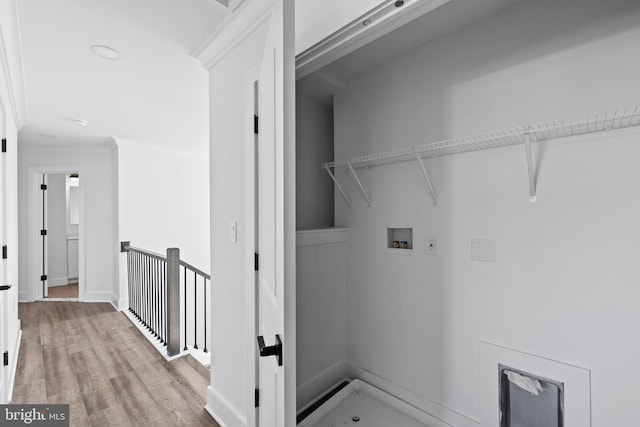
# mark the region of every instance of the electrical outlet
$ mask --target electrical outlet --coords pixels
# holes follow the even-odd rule
[[[433,256],[437,256],[438,254],[438,243],[437,236],[426,236],[425,241],[425,254],[428,255]]]

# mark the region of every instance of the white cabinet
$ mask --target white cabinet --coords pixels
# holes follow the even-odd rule
[[[69,280],[76,279],[79,277],[79,247],[77,238],[68,238],[67,241],[67,276]]]

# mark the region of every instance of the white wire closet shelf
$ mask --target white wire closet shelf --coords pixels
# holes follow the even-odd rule
[[[424,166],[423,159],[427,159],[483,150],[525,144],[530,182],[530,201],[535,201],[535,186],[533,176],[533,160],[531,154],[531,143],[541,141],[607,131],[631,127],[640,125],[640,104],[607,111],[531,124],[477,135],[434,142],[421,145],[374,154],[360,156],[349,159],[325,163],[320,166],[327,171],[349,205],[350,201],[342,189],[330,168],[346,167],[350,169],[367,202],[371,205],[371,200],[364,190],[354,169],[404,161],[415,160],[419,163],[435,204],[437,197]]]

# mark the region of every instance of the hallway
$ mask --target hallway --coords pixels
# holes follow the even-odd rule
[[[219,426],[205,410],[206,392],[209,381],[200,374],[183,358],[168,362],[162,357],[125,316],[106,303],[48,302],[20,303],[19,310],[23,332],[12,403],[70,403],[71,426],[150,426],[154,425]]]

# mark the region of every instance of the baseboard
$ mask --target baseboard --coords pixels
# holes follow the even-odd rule
[[[28,293],[29,292],[19,292],[18,295],[18,302],[22,303],[33,302],[33,301]]]
[[[213,386],[209,386],[207,390],[207,403],[205,408],[220,425],[222,427],[247,427],[247,418],[215,389]]]
[[[109,292],[96,292],[88,291],[85,292],[83,298],[79,301],[84,302],[96,302],[113,303],[113,294]]]
[[[389,381],[371,372],[353,365],[349,364],[348,369],[350,378],[358,378],[391,395],[452,426],[461,427],[477,427],[482,425],[481,421],[453,410]]]
[[[21,322],[22,321],[18,320],[18,332],[14,346],[13,353],[14,357],[13,358],[13,365],[11,368],[11,373],[8,386],[9,393],[8,398],[8,402],[11,402],[12,398],[15,379],[17,371],[19,352],[21,341],[22,333],[21,326]]]
[[[129,308],[128,299],[129,298],[123,298],[118,300],[116,296],[114,294],[114,301],[117,301],[117,308],[115,308],[119,311],[124,311],[128,309]]]
[[[347,363],[345,359],[330,366],[318,374],[297,387],[296,395],[297,404],[296,408],[302,408],[312,402],[333,387],[347,376]]]

